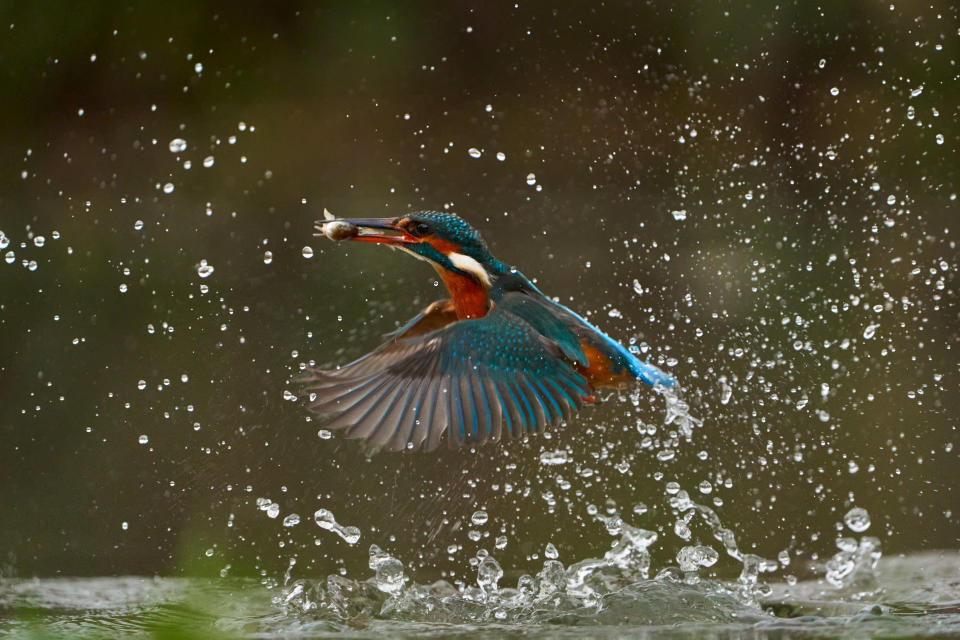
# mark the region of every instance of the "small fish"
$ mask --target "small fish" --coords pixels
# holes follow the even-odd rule
[[[335,241],[339,241],[351,238],[357,236],[359,232],[358,228],[354,225],[344,220],[338,220],[326,209],[324,209],[324,219],[315,222],[315,229],[321,233],[313,234],[316,236],[324,236],[329,239]]]

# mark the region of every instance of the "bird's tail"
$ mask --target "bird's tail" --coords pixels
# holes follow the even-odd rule
[[[638,378],[649,385],[654,386],[674,387],[676,384],[676,379],[652,364],[641,361],[630,353],[630,368],[632,373]]]

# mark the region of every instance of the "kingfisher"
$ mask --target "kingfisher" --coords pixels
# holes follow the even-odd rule
[[[650,363],[644,362],[575,312],[543,294],[522,272],[494,258],[478,231],[455,213],[423,211],[392,218],[334,218],[325,211],[327,219],[316,221],[317,231],[331,239],[381,244],[430,263],[445,286],[450,297],[433,302],[403,326],[387,335],[386,342],[364,357],[334,369],[308,368],[303,377],[311,411],[327,417],[329,430],[345,430],[345,436],[382,450],[435,450],[445,438],[451,448],[497,442],[506,437],[519,438],[568,421],[586,403],[595,403],[597,388],[622,388],[638,380],[657,388],[674,387],[675,379]]]

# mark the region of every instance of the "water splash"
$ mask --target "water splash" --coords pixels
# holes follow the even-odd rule
[[[736,582],[725,583],[701,577],[700,572],[717,564],[720,556],[714,548],[701,544],[684,545],[676,555],[677,566],[666,566],[651,578],[651,552],[660,538],[657,533],[624,522],[619,514],[595,514],[595,520],[616,538],[601,558],[588,558],[566,565],[557,559],[558,553],[550,553],[538,573],[520,575],[514,586],[500,586],[506,572],[495,557],[482,548],[472,563],[476,568],[475,585],[454,585],[442,580],[426,585],[408,582],[403,562],[374,544],[369,549],[369,566],[375,576],[359,581],[333,575],[324,580],[296,580],[276,601],[285,612],[343,622],[359,615],[408,621],[472,624],[484,623],[643,624],[729,620],[760,620],[765,616],[758,600],[770,590],[758,580],[760,574],[778,569],[778,563],[752,554],[740,554],[732,531],[724,526],[714,509],[693,502],[686,491],[674,485],[667,489],[668,503],[687,530],[700,521],[731,556],[741,562],[742,570]],[[332,521],[332,514],[317,521]]]
[[[655,387],[664,397],[666,404],[666,414],[664,418],[664,425],[668,426],[673,425],[678,429],[680,433],[684,438],[688,439],[692,436],[694,428],[703,426],[703,421],[690,414],[690,408],[688,403],[684,401],[679,391],[672,388],[659,387]]]
[[[376,576],[359,582],[333,574],[323,581],[297,580],[275,601],[286,613],[340,622],[355,621],[360,617],[385,618],[406,621],[457,624],[503,623],[508,624],[556,623],[574,625],[671,624],[679,622],[756,621],[766,616],[757,603],[743,598],[738,586],[701,579],[696,575],[698,568],[713,565],[717,553],[706,547],[684,547],[681,570],[671,566],[649,579],[650,560],[649,548],[657,539],[656,533],[624,525],[624,531],[602,558],[590,558],[565,566],[557,559],[547,559],[537,574],[520,576],[513,587],[498,586],[505,573],[497,560],[485,552],[477,566],[476,585],[453,585],[443,579],[428,585],[406,584],[403,563],[373,544],[370,548],[370,566]]]

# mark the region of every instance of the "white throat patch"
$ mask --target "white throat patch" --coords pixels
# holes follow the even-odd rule
[[[490,288],[491,282],[489,274],[477,260],[464,254],[453,252],[447,255],[452,264],[457,268],[473,276],[487,288]]]

